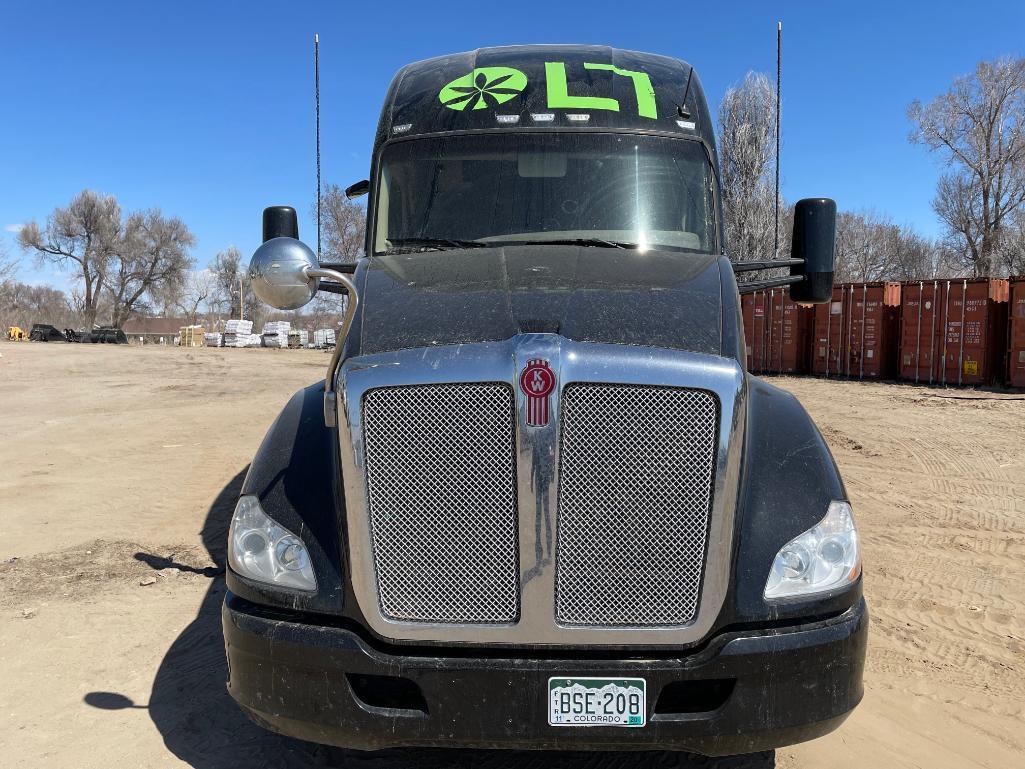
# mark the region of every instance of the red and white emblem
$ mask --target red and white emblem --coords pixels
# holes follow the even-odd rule
[[[555,376],[550,367],[548,361],[541,359],[533,359],[528,361],[520,377],[520,387],[526,397],[526,424],[530,426],[541,427],[548,425],[550,416],[549,399],[555,387]]]

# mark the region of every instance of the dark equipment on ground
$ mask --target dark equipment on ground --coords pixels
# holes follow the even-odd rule
[[[46,342],[57,341],[66,341],[64,335],[54,326],[47,324],[33,324],[28,338],[32,341]]]
[[[64,337],[68,342],[83,343],[128,344],[128,340],[123,330],[115,327],[98,327],[90,331],[77,331],[73,329],[64,329]]]

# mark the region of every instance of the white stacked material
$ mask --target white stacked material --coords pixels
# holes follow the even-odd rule
[[[241,333],[226,333],[223,336],[223,347],[240,348],[255,346],[260,346],[260,342],[261,338],[259,334]]]
[[[330,328],[324,328],[318,329],[314,332],[314,346],[318,348],[326,348],[334,347],[336,339],[335,330]]]
[[[265,324],[262,335],[263,343],[263,347],[288,348],[288,337],[291,326],[289,321],[270,321]]]
[[[300,348],[304,348],[308,345],[309,339],[309,332],[306,330],[296,330],[294,329],[288,332],[288,347],[293,349]]]
[[[288,348],[288,338],[287,334],[270,334],[264,333],[262,336],[262,346],[270,348]]]
[[[206,347],[221,347],[223,342],[222,333],[204,333],[204,342]]]
[[[248,335],[252,332],[253,323],[251,320],[231,319],[226,322],[225,327],[225,333]]]

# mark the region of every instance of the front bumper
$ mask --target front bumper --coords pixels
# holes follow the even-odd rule
[[[836,728],[860,700],[869,618],[864,600],[838,617],[804,625],[726,633],[715,637],[697,653],[672,659],[609,659],[575,655],[564,649],[565,658],[508,658],[497,648],[492,656],[430,656],[375,649],[351,630],[277,618],[229,594],[221,611],[229,669],[228,691],[251,718],[268,729],[299,739],[359,749],[416,746],[563,749],[674,749],[709,755],[723,755],[767,750],[821,736]],[[648,687],[647,725],[642,728],[548,726],[546,708],[548,677],[644,677]]]

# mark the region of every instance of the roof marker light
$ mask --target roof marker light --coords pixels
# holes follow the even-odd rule
[[[531,118],[536,122],[553,122],[555,117],[555,113],[531,113]]]
[[[393,133],[402,133],[406,132],[410,130],[413,124],[408,123],[406,124],[393,125]]]
[[[679,127],[683,129],[690,130],[694,130],[696,126],[695,122],[682,120],[677,120],[676,122]]]
[[[516,114],[496,114],[496,121],[501,124],[515,124],[519,122],[520,116]]]
[[[587,122],[590,118],[590,114],[583,114],[575,113],[573,114],[567,114],[566,116],[569,121],[574,122]]]

